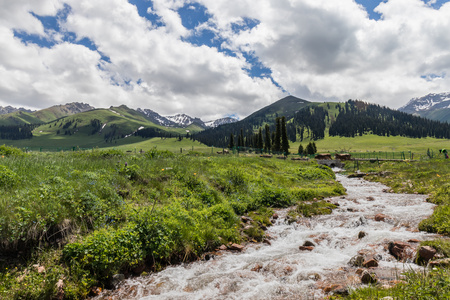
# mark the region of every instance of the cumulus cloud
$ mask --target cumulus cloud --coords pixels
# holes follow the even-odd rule
[[[98,107],[124,104],[134,108],[150,108],[162,114],[186,113],[206,120],[233,114],[243,117],[285,95],[279,86],[293,95],[314,101],[360,99],[396,108],[404,104],[411,98],[433,92],[450,91],[450,55],[450,4],[446,3],[438,9],[431,7],[433,1],[409,0],[390,0],[379,4],[375,11],[381,15],[380,20],[371,20],[364,8],[353,0],[329,1],[325,0],[260,0],[256,9],[254,1],[204,0],[153,0],[146,13],[158,16],[157,21],[138,14],[138,8],[125,0],[32,0],[7,1],[0,9],[0,104],[42,108],[50,105],[82,100]],[[195,4],[203,5],[210,18],[193,29],[184,28],[179,8],[195,11]],[[70,9],[66,19],[59,20],[60,33],[44,27],[36,16],[55,16],[66,4]],[[192,45],[189,39],[206,31],[213,32],[220,45]],[[17,36],[18,31],[53,41],[54,45],[47,47],[23,41]],[[249,55],[271,72],[271,76],[252,77],[248,70],[254,62],[248,60]],[[92,41],[93,47],[83,46],[82,40]]]

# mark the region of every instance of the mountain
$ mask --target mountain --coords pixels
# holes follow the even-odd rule
[[[238,120],[234,118],[228,117],[224,118],[218,119],[217,120],[209,121],[204,123],[207,127],[212,128],[219,127],[217,126],[238,122]]]
[[[152,110],[148,109],[144,109],[138,108],[137,111],[143,114],[147,119],[156,124],[159,125],[167,127],[176,127],[177,123],[174,122]]]
[[[0,106],[0,115],[8,114],[11,113],[19,111],[30,113],[34,112],[31,110],[26,109],[22,107],[21,108],[17,108],[10,106],[8,106],[4,107]]]
[[[292,96],[288,96],[273,103],[255,112],[242,120],[235,122],[222,125],[195,134],[194,138],[202,143],[211,146],[227,147],[231,133],[235,136],[242,134],[244,138],[250,140],[253,136],[255,130],[268,124],[272,133],[275,129],[275,121],[277,117],[285,116],[287,120],[291,120],[297,112],[310,105],[313,105],[314,103]],[[291,121],[287,126],[288,133],[292,139],[295,139],[296,131],[294,124]]]
[[[208,127],[205,124],[201,119],[197,118],[193,118],[185,114],[176,114],[178,115],[170,116],[166,116],[167,119],[173,122],[179,126],[184,128],[194,124],[204,129]]]
[[[411,99],[406,105],[398,109],[399,111],[416,115],[424,117],[430,119],[443,122],[450,122],[450,93],[440,93],[438,94],[432,93],[425,96]]]
[[[64,105],[58,105],[48,108],[36,111],[32,111],[23,109],[16,109],[15,111],[5,114],[0,114],[0,125],[7,126],[11,125],[15,126],[20,125],[41,124],[50,122],[60,118],[84,112],[95,109],[88,104],[82,103],[74,102],[72,103],[68,103]]]
[[[40,110],[33,113],[33,115],[45,123],[64,117],[69,116],[88,111],[95,109],[96,108],[84,103],[74,102],[72,103],[68,103],[64,105],[56,105],[49,108]]]

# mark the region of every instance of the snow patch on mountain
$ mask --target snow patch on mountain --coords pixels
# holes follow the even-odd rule
[[[434,109],[449,108],[450,106],[448,102],[450,99],[450,93],[443,93],[435,94],[437,93],[432,93],[425,96],[411,99],[407,104],[399,109],[399,111],[410,113],[425,111],[428,111]]]
[[[229,117],[225,117],[227,118],[223,118],[206,122],[205,123],[206,126],[212,128],[213,128],[217,127],[221,125],[233,123],[238,121],[239,120]]]

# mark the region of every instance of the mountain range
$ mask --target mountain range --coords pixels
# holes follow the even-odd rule
[[[399,111],[416,115],[433,120],[444,122],[450,122],[450,93],[432,93],[425,96],[411,99],[407,104],[399,109]]]
[[[450,138],[450,125],[415,116],[408,113],[358,101],[350,100],[344,103],[329,102],[319,103],[312,102],[292,96],[288,96],[269,105],[240,120],[226,118],[205,122],[200,119],[183,114],[172,116],[163,116],[150,109],[131,109],[124,105],[106,108],[96,108],[84,103],[70,103],[32,112],[22,109],[16,109],[11,107],[1,108],[1,112],[9,112],[0,115],[0,140],[26,140],[13,144],[27,147],[45,145],[59,146],[100,147],[109,147],[112,143],[117,145],[135,143],[142,139],[158,137],[162,139],[173,137],[180,139],[186,137],[211,146],[226,147],[232,135],[241,140],[241,144],[253,145],[256,139],[260,139],[261,131],[269,130],[274,134],[278,117],[285,117],[287,137],[292,141],[307,139],[312,140],[321,139],[329,135],[350,136],[369,134],[385,135],[400,135],[417,138],[429,136],[440,138]],[[417,115],[424,111],[442,111],[444,116],[450,102],[449,94],[433,94],[427,99],[420,98],[412,99],[403,109],[410,110]]]

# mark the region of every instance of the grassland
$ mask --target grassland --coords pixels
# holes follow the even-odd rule
[[[87,297],[93,289],[111,286],[113,275],[119,273],[129,276],[146,271],[156,271],[168,264],[197,259],[204,253],[229,242],[244,243],[252,240],[263,241],[264,233],[261,226],[270,224],[269,219],[273,212],[271,207],[285,207],[329,196],[344,194],[344,188],[334,180],[334,174],[329,168],[318,165],[314,162],[301,162],[263,159],[258,157],[212,156],[190,151],[177,154],[153,148],[145,153],[128,153],[118,149],[26,154],[15,148],[0,146],[0,253],[0,299],[79,299]],[[302,214],[329,213],[330,209],[318,211],[302,205]],[[244,227],[240,220],[241,215],[252,215],[251,227]]]

